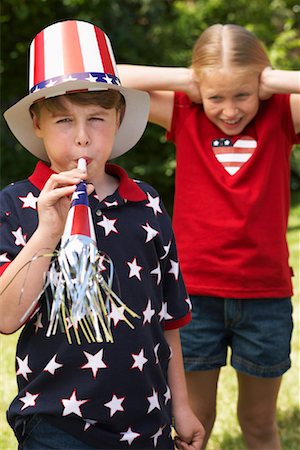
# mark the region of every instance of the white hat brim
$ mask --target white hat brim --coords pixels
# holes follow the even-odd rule
[[[30,94],[11,107],[4,113],[4,117],[11,131],[20,143],[31,153],[40,159],[47,162],[49,161],[42,139],[38,138],[34,132],[32,119],[29,110],[30,106],[35,102],[40,99],[63,95],[69,92],[81,90],[97,91],[110,89],[117,90],[124,96],[126,104],[125,112],[120,127],[117,132],[110,159],[116,158],[131,149],[139,140],[144,132],[148,119],[150,103],[150,98],[148,93],[138,90],[125,88],[119,85],[96,82],[92,82],[84,80],[72,80],[36,91]]]

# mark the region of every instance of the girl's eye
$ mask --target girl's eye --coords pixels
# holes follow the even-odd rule
[[[102,121],[105,120],[101,117],[91,117],[90,120],[95,121]]]

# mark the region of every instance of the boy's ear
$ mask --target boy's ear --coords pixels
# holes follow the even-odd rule
[[[121,114],[121,112],[122,111],[118,110],[116,116],[116,118],[117,132],[120,127],[122,119]]]
[[[33,112],[31,113],[32,117],[33,128],[35,133],[37,137],[41,138],[41,132],[39,118],[38,119],[37,115]]]

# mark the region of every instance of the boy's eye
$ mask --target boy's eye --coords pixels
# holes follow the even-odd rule
[[[104,119],[104,118],[97,116],[95,117],[91,117],[90,120],[97,121],[103,121]]]
[[[71,121],[71,119],[69,118],[60,118],[62,119],[58,119],[56,123],[66,123]]]

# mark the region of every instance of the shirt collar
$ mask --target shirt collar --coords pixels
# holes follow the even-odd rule
[[[114,176],[120,180],[118,191],[121,197],[125,200],[136,202],[142,201],[147,199],[147,197],[143,190],[131,179],[128,176],[125,170],[119,166],[114,164],[106,164],[105,169],[106,173],[110,175]],[[45,184],[51,175],[55,172],[48,166],[40,160],[37,164],[33,173],[29,178],[29,181],[36,187],[40,190],[42,190]]]

